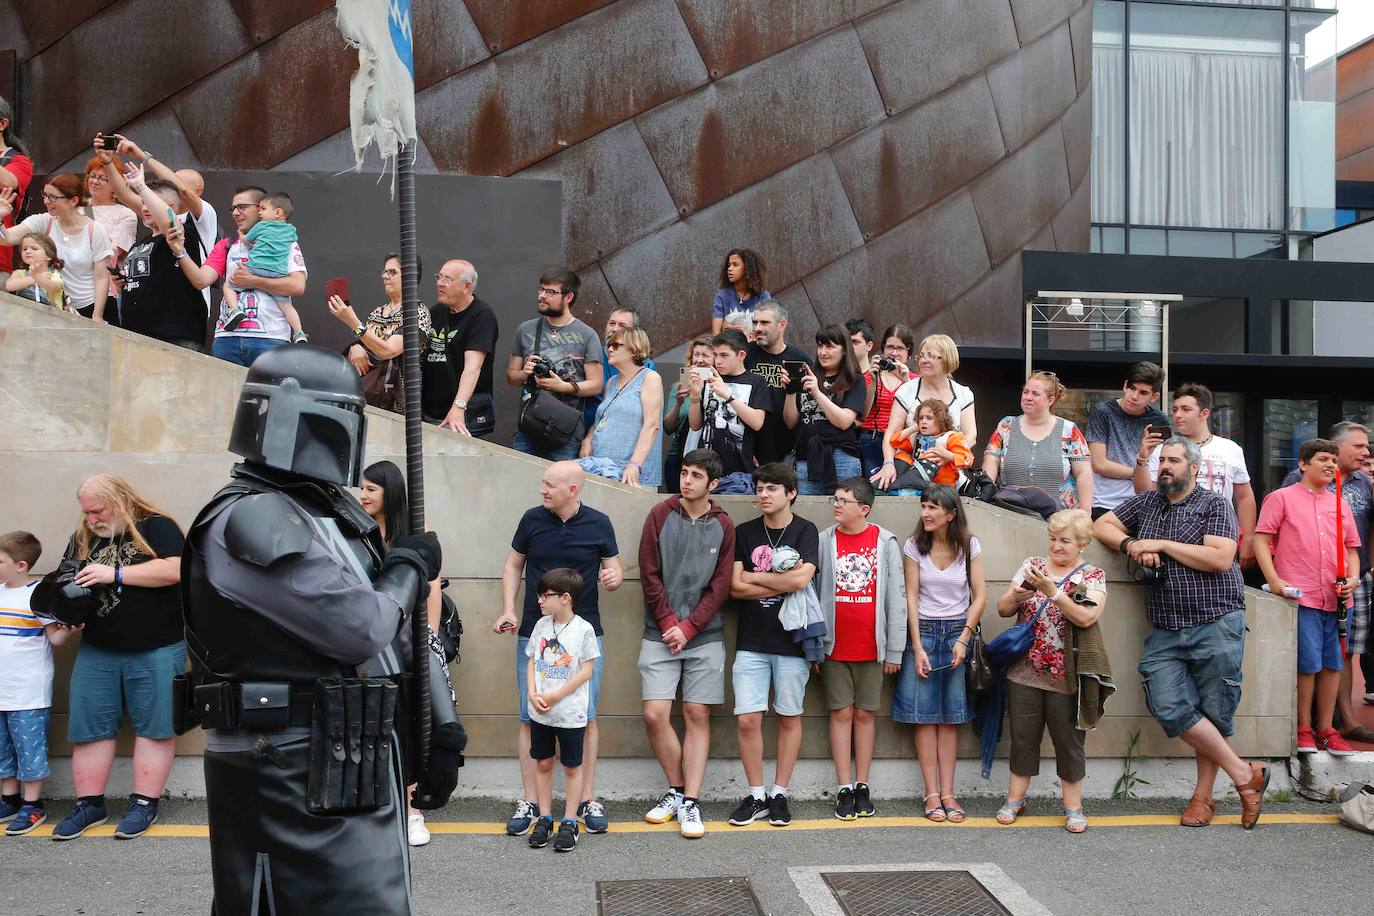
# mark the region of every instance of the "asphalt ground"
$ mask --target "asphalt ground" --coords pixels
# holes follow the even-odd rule
[[[967,799],[968,821],[962,825],[935,825],[919,818],[916,799],[882,803],[876,819],[839,823],[825,802],[796,803],[791,827],[726,825],[730,804],[707,804],[707,837],[692,842],[679,837],[675,824],[649,826],[639,819],[652,802],[608,804],[613,829],[605,835],[584,835],[569,855],[529,848],[524,839],[503,835],[509,805],[465,800],[430,818],[433,841],[413,852],[413,881],[419,914],[478,914],[520,912],[597,913],[597,880],[746,876],[766,914],[810,914],[787,868],[855,866],[894,863],[992,863],[1054,914],[1290,914],[1304,912],[1369,914],[1369,886],[1374,877],[1374,837],[1335,824],[1335,806],[1299,802],[1267,804],[1259,828],[1246,832],[1238,826],[1239,805],[1222,803],[1213,826],[1199,830],[1176,826],[1182,801],[1090,802],[1086,809],[1093,827],[1082,837],[1065,833],[1057,805],[1034,799],[1027,817],[1010,829],[991,820],[998,803],[990,799]],[[68,805],[54,802],[50,822],[29,837],[0,839],[1,913],[46,916],[73,914],[206,914],[212,895],[204,802],[168,800],[151,834],[135,841],[114,840],[110,824],[74,841],[55,843],[46,837]]]

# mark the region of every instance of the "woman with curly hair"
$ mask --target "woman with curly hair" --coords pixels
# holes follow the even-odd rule
[[[757,251],[746,249],[731,249],[727,254],[720,270],[718,291],[713,301],[711,335],[719,334],[730,312],[741,311],[751,313],[758,302],[772,297],[766,289],[767,263]]]

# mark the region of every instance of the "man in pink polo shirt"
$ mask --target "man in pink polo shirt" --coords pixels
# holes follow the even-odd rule
[[[1349,756],[1354,752],[1332,725],[1343,660],[1337,621],[1339,609],[1348,606],[1358,580],[1360,539],[1351,510],[1343,500],[1338,503],[1342,515],[1341,544],[1337,544],[1336,528],[1337,496],[1327,489],[1337,473],[1338,447],[1327,439],[1314,438],[1303,443],[1299,451],[1300,482],[1273,492],[1265,498],[1255,530],[1256,558],[1273,594],[1283,595],[1288,587],[1299,589],[1297,630],[1298,642],[1297,752],[1301,754],[1324,750],[1335,756]],[[1346,550],[1345,577],[1337,582],[1337,550]],[[1315,692],[1317,725],[1315,735],[1312,725]]]

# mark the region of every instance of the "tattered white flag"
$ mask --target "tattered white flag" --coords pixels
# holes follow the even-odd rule
[[[385,163],[394,161],[402,146],[416,138],[411,0],[337,0],[337,24],[346,41],[359,49],[359,70],[352,79],[350,93],[350,125],[357,170],[361,168],[366,148],[374,142]]]

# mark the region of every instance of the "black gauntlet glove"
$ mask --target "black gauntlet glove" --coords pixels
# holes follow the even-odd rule
[[[446,805],[458,783],[459,769],[464,763],[463,752],[467,743],[467,735],[461,723],[455,721],[436,727],[432,735],[428,769],[419,775],[412,799],[413,808],[424,810],[436,810]]]
[[[437,535],[431,531],[400,538],[387,552],[383,564],[383,570],[400,563],[412,566],[420,573],[423,581],[428,582],[439,576],[442,562],[442,552]]]

